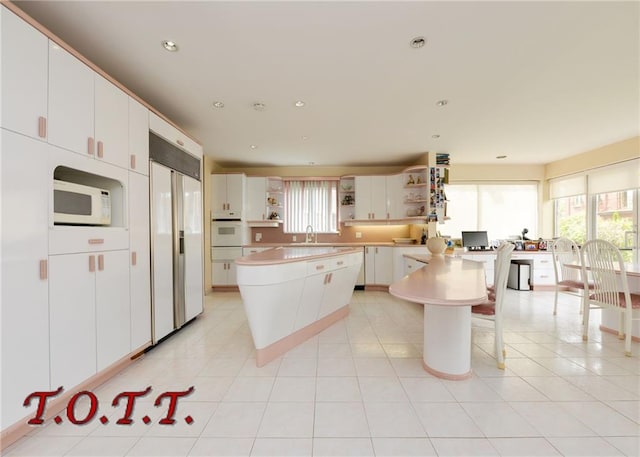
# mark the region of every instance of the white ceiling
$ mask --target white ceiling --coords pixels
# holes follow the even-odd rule
[[[640,134],[639,2],[295,2],[17,1],[17,5],[199,140],[207,154],[223,165],[376,165],[412,163],[426,151],[450,152],[453,163],[498,163],[543,164]],[[161,40],[177,41],[179,52],[170,54],[161,47]],[[409,41],[423,35],[428,44],[421,49],[410,48]],[[267,109],[259,113],[251,107],[256,102],[264,103]],[[224,101],[224,109],[212,108],[213,101]],[[296,99],[307,102],[304,108],[293,107]],[[450,102],[442,108],[435,106],[443,98]],[[509,156],[501,161],[494,159],[498,155]]]

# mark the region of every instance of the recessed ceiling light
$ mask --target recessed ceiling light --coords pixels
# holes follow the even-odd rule
[[[495,159],[503,159],[507,157],[506,155],[500,155],[495,157],[497,158]]]
[[[213,103],[213,106],[216,108],[223,108],[225,106],[223,102],[217,101]]]
[[[433,140],[434,139],[436,139],[440,138],[440,135],[439,134],[436,134],[432,135]]]
[[[414,37],[410,42],[410,46],[413,48],[418,49],[423,47],[426,43],[426,39],[423,37]]]
[[[257,149],[257,145],[253,144],[249,146],[251,147],[249,148],[253,149]]]
[[[309,137],[307,136],[303,136],[300,138],[305,141],[309,139]]]
[[[294,103],[295,107],[303,107],[305,106],[305,102],[301,100],[299,100]]]
[[[253,104],[253,106],[254,110],[259,111],[263,111],[266,109],[266,105],[262,103],[257,102]]]
[[[436,104],[438,107],[442,107],[448,104],[448,100],[444,100],[444,99],[436,102]]]
[[[164,40],[163,42],[162,40],[162,45],[166,50],[171,52],[175,52],[178,50],[178,46],[177,45],[174,41],[168,40]]]

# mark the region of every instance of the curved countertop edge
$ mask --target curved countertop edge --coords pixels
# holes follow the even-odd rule
[[[482,303],[487,300],[486,284],[484,274],[484,266],[479,262],[440,255],[436,256],[421,256],[420,261],[428,263],[426,267],[421,268],[389,286],[389,293],[399,298],[413,302],[428,305],[457,306],[468,306]],[[453,298],[449,296],[438,296],[439,289],[454,289],[460,287],[462,280],[464,290],[469,292],[468,296],[460,298]],[[475,277],[476,283],[470,284],[459,276],[466,271],[476,272]],[[431,296],[429,292],[436,294]]]
[[[254,243],[241,246],[244,248],[266,248],[289,247],[313,248],[316,247],[329,247],[333,246],[342,247],[356,247],[379,246],[385,246],[394,247],[398,246],[403,247],[420,247],[425,245],[415,244],[402,244],[380,241],[382,242],[320,242],[316,243],[296,242],[286,243],[288,242],[278,243],[269,242],[265,243]]]
[[[317,248],[310,246],[300,246],[290,247],[278,247],[239,258],[235,260],[236,265],[251,266],[282,264],[340,256],[346,254],[356,253],[360,254],[361,252],[358,248],[350,247],[343,247],[333,248],[330,246],[318,246]],[[317,250],[322,248],[322,252],[312,252]]]

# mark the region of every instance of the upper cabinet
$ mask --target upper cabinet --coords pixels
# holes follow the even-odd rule
[[[429,196],[428,173],[428,167],[423,166],[406,169],[402,175],[403,179],[402,185],[403,191],[402,204],[403,202],[403,217],[417,220],[424,222],[429,211]]]
[[[128,104],[129,120],[129,141],[128,145],[129,161],[129,169],[144,175],[148,176],[149,172],[149,112],[147,108],[129,96]]]
[[[2,127],[33,138],[47,139],[47,110],[48,39],[42,34],[5,7],[0,7],[1,53],[1,92],[2,96],[1,111],[1,119]]]
[[[153,112],[149,112],[149,129],[175,146],[199,158],[201,158],[203,154],[202,146],[197,143],[182,132]]]
[[[244,212],[246,220],[250,226],[276,226],[282,222],[284,209],[283,200],[284,195],[282,178],[277,177],[246,177],[246,207]]]
[[[246,183],[247,195],[247,207],[245,212],[246,220],[250,223],[263,221],[267,219],[265,197],[266,193],[267,179],[264,177],[247,177]]]
[[[245,174],[236,173],[234,174],[212,174],[211,185],[211,197],[212,219],[230,219],[245,220],[244,210],[246,179]]]
[[[94,119],[94,73],[89,67],[52,41],[49,41],[49,63],[48,136],[49,142],[60,147],[85,155],[95,156]]]
[[[377,220],[388,219],[387,213],[386,176],[355,176],[355,193],[357,200],[355,207],[355,220]]]
[[[128,140],[129,122],[128,118],[129,112],[129,97],[121,90],[98,74],[94,74],[95,94],[95,157],[123,168],[129,168],[129,147]]]

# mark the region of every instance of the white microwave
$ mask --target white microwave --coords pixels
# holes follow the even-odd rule
[[[54,204],[54,224],[87,225],[109,225],[111,222],[111,203],[110,192],[107,190],[65,181],[57,180],[53,180]]]

